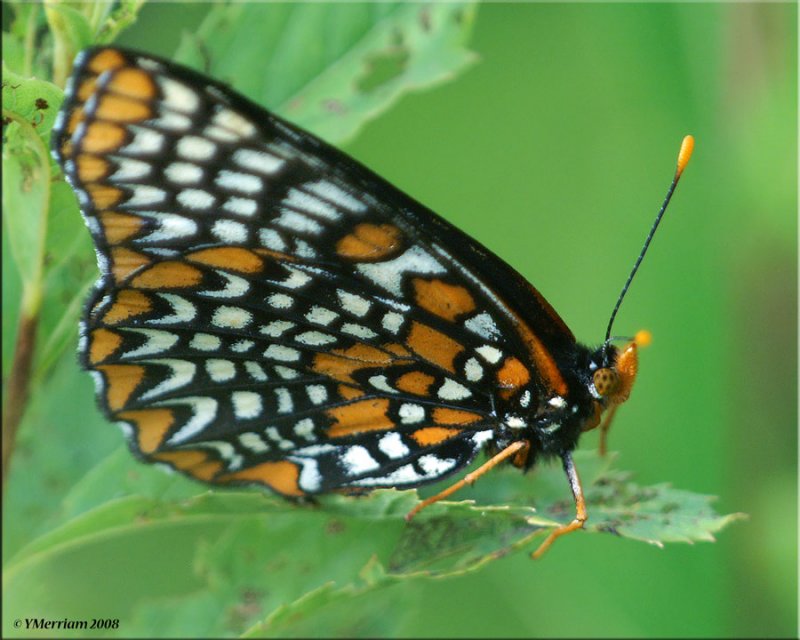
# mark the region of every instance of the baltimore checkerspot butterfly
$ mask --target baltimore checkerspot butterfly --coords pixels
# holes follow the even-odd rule
[[[95,245],[101,276],[85,307],[80,340],[81,364],[94,375],[101,410],[126,430],[133,453],[147,462],[165,464],[196,479],[216,485],[260,485],[291,499],[334,491],[359,492],[379,487],[410,488],[437,481],[465,467],[484,449],[492,456],[484,465],[448,489],[420,503],[408,517],[505,460],[524,470],[547,455],[561,458],[577,506],[575,520],[552,531],[537,554],[559,536],[582,526],[587,517],[581,484],[570,454],[581,436],[628,398],[637,370],[637,341],[617,349],[609,335],[597,350],[582,346],[548,302],[510,266],[471,238],[346,155],[205,76],[151,56],[114,48],[93,48],[79,54],[53,136],[54,154],[76,192]],[[691,152],[692,140],[686,137],[673,182],[654,231]]]

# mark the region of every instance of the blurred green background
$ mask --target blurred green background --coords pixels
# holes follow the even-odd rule
[[[715,544],[651,546],[601,535],[572,535],[560,541],[542,561],[534,563],[518,553],[465,577],[403,584],[332,606],[297,630],[297,634],[432,636],[787,637],[797,631],[797,7],[793,4],[486,4],[479,8],[470,45],[480,60],[453,82],[405,97],[344,147],[359,160],[478,239],[516,268],[546,296],[582,341],[601,342],[609,314],[668,185],[682,135],[693,133],[698,144],[670,211],[616,322],[617,335],[652,330],[654,344],[642,353],[637,387],[612,429],[611,448],[622,452],[620,467],[634,471],[640,484],[669,482],[683,489],[717,495],[719,512],[745,511],[750,518],[723,531]],[[150,4],[118,43],[169,56],[178,47],[180,31],[196,29],[207,6]],[[58,390],[81,388],[85,394],[69,411],[96,423],[89,382],[68,352],[55,374],[52,399],[40,399],[35,412],[58,400]],[[79,467],[120,445],[118,433],[110,426],[78,457],[62,463]],[[23,485],[30,440],[41,437],[34,414],[25,421],[12,481]],[[582,446],[595,447],[596,436],[588,435]]]

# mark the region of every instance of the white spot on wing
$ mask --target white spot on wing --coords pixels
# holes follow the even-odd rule
[[[317,306],[313,306],[305,315],[306,319],[313,323],[326,326],[339,316],[337,313],[326,308]]]
[[[491,346],[485,345],[474,350],[485,359],[488,363],[494,364],[498,362],[502,357],[502,352],[498,349]]]
[[[261,396],[257,393],[249,391],[234,391],[231,395],[232,404],[235,416],[240,419],[250,419],[258,417],[262,412],[263,408]],[[261,441],[262,446],[264,441]]]
[[[169,303],[173,310],[173,314],[159,318],[149,319],[147,324],[158,324],[187,323],[194,319],[196,315],[196,309],[194,305],[186,299],[175,294],[157,292],[156,295]]]
[[[250,194],[260,192],[263,187],[262,179],[254,175],[226,170],[220,170],[216,177],[215,182],[221,188],[234,190]]]
[[[276,320],[260,327],[258,331],[264,335],[275,338],[279,337],[289,329],[295,326],[293,322],[282,320]]]
[[[189,384],[193,381],[197,368],[195,364],[189,361],[177,359],[169,359],[164,358],[142,361],[149,364],[166,366],[172,371],[163,381],[147,392],[141,395],[137,400],[145,401],[181,388]]]
[[[377,285],[385,289],[394,295],[401,297],[402,293],[401,285],[405,278],[405,273],[427,274],[442,273],[447,270],[430,254],[419,246],[414,245],[399,256],[391,260],[374,263],[359,263],[356,267],[363,275]]]
[[[350,313],[359,317],[362,317],[367,314],[370,308],[371,304],[368,300],[360,296],[341,289],[337,290],[337,295],[344,309]]]
[[[153,130],[140,127],[131,124],[128,129],[134,133],[134,137],[132,141],[124,147],[124,151],[129,154],[139,155],[137,154],[148,155],[162,151],[165,139],[163,135]]]
[[[205,364],[206,371],[211,379],[215,382],[225,382],[235,378],[236,372],[235,366],[231,361],[222,359],[208,359]]]
[[[471,439],[474,444],[478,447],[480,447],[487,442],[493,439],[495,433],[491,430],[484,430],[476,433],[472,435]]]
[[[279,293],[274,293],[267,298],[268,304],[273,307],[279,309],[289,309],[293,305],[294,301],[291,297],[285,294]]]
[[[168,350],[178,342],[179,338],[176,334],[170,332],[159,330],[139,328],[125,328],[124,331],[134,333],[138,333],[145,336],[147,340],[144,344],[137,348],[123,353],[123,359],[126,359],[148,355],[163,353]]]
[[[114,160],[119,163],[119,168],[110,176],[110,180],[116,182],[122,182],[140,179],[147,177],[150,173],[152,165],[149,163],[129,158],[114,157]]]
[[[382,324],[383,328],[392,333],[397,333],[402,326],[404,320],[403,316],[395,312],[387,312],[382,319]]]
[[[295,340],[300,343],[310,346],[320,346],[333,343],[337,341],[336,337],[329,334],[322,333],[317,331],[307,331],[296,336]]]
[[[385,375],[376,375],[369,378],[369,382],[374,388],[390,393],[397,393],[397,391],[390,386]]]
[[[168,108],[188,113],[192,113],[196,111],[200,102],[198,94],[189,87],[170,78],[164,77],[159,77],[158,82],[163,94],[163,104]]]
[[[210,208],[215,202],[215,197],[208,192],[200,189],[184,189],[178,192],[177,197],[178,202],[183,206],[190,209],[196,209],[200,210]]]
[[[294,209],[333,221],[337,221],[341,218],[341,214],[333,207],[329,204],[320,200],[297,189],[293,188],[289,190],[288,197],[284,200],[283,204]]]
[[[259,238],[262,245],[275,251],[284,251],[286,248],[286,244],[282,237],[276,230],[267,228],[259,230]]]
[[[366,326],[353,323],[343,323],[340,329],[342,332],[366,340],[377,337],[377,334]]]
[[[231,345],[231,350],[238,353],[243,353],[249,350],[253,347],[255,343],[251,340],[241,340],[236,342]]]
[[[357,445],[352,445],[346,448],[346,452],[341,456],[340,460],[343,464],[348,475],[359,475],[379,468],[379,464],[374,460],[365,447]]]
[[[270,450],[269,446],[257,433],[251,432],[246,432],[238,435],[238,440],[243,447],[255,453],[264,453]]]
[[[460,400],[471,396],[471,392],[464,386],[452,379],[446,379],[445,381],[438,390],[438,396],[444,400]]]
[[[484,312],[469,319],[464,323],[466,328],[484,338],[492,340],[496,340],[500,336],[500,332],[493,319],[488,313]]]
[[[233,214],[248,217],[253,216],[257,211],[257,202],[249,198],[231,197],[223,204],[223,208]]]
[[[221,345],[221,340],[216,336],[204,333],[195,333],[190,343],[190,347],[202,351],[214,351],[219,349]]]
[[[214,222],[212,229],[212,233],[222,242],[229,245],[242,243],[247,240],[247,228],[241,223],[230,220],[223,219],[219,219]]]
[[[177,154],[182,157],[190,160],[201,161],[209,159],[216,153],[217,145],[207,139],[197,136],[189,135],[181,138],[178,142],[176,148]]]
[[[278,413],[291,413],[294,408],[292,397],[288,389],[283,387],[278,387],[274,389],[278,404]]]
[[[209,424],[215,419],[218,409],[218,402],[212,398],[201,396],[192,396],[178,399],[163,401],[155,404],[154,406],[179,406],[183,405],[188,406],[192,409],[193,415],[176,434],[170,437],[167,443],[171,445],[179,444],[199,433]]]
[[[304,418],[297,422],[294,427],[295,434],[311,442],[316,441],[313,433],[314,427],[314,421],[310,418]]]
[[[388,458],[397,459],[407,456],[410,452],[409,448],[404,444],[399,433],[395,432],[390,432],[383,436],[382,436],[378,443],[379,448]]]
[[[443,475],[452,469],[456,464],[458,460],[451,458],[441,458],[432,454],[422,456],[418,459],[418,463],[427,477],[437,477]]]
[[[282,345],[272,344],[264,351],[264,356],[268,358],[280,361],[294,362],[300,360],[301,353],[295,349],[293,349]]]
[[[364,212],[367,208],[365,204],[352,196],[336,185],[324,180],[313,183],[304,184],[305,189],[338,205],[357,213]]]
[[[211,297],[229,299],[243,296],[249,292],[250,288],[248,281],[243,278],[215,269],[215,273],[225,280],[225,284],[223,288],[215,290],[204,290],[198,293]]]
[[[197,223],[190,219],[177,214],[158,212],[136,212],[139,216],[153,219],[158,223],[158,227],[152,232],[145,237],[136,241],[141,243],[145,242],[150,243],[162,240],[173,240],[177,238],[188,237],[194,235],[197,231]]]
[[[319,491],[321,484],[321,476],[318,467],[318,461],[313,458],[301,458],[292,456],[290,460],[302,466],[298,478],[298,487],[307,493],[313,493]]]
[[[398,412],[402,423],[407,424],[414,424],[422,421],[425,417],[425,411],[422,406],[410,403],[403,403]]]
[[[424,478],[417,473],[412,464],[408,464],[402,466],[390,473],[379,477],[367,477],[356,480],[348,484],[351,486],[399,486],[417,483]]]
[[[280,216],[273,223],[294,232],[301,233],[319,234],[323,231],[323,227],[317,221],[302,214],[287,209],[283,209]]]
[[[249,325],[252,321],[252,314],[244,309],[238,307],[226,306],[220,306],[215,310],[211,320],[212,324],[221,328],[232,329],[240,329]]]
[[[250,149],[239,149],[234,153],[232,158],[234,162],[246,169],[262,173],[271,174],[277,172],[286,163],[283,159],[267,153]]]
[[[319,405],[327,401],[328,397],[327,388],[323,385],[306,385],[306,392],[311,402],[316,405]]]
[[[203,169],[199,166],[195,164],[184,162],[173,162],[165,168],[164,173],[167,178],[174,183],[181,184],[193,184],[199,182],[203,177]]]
[[[259,363],[252,361],[245,361],[244,365],[247,372],[254,380],[261,382],[268,380],[268,377]]]
[[[483,368],[475,357],[470,357],[466,362],[464,367],[466,379],[473,382],[480,380],[483,375]]]
[[[214,123],[220,126],[230,130],[241,137],[250,137],[256,133],[256,127],[248,120],[240,114],[230,109],[222,109],[216,113],[213,119]]]

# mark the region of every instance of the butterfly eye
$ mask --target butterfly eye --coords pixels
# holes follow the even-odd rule
[[[610,368],[604,367],[595,371],[593,375],[593,381],[595,389],[599,395],[605,397],[615,392],[619,384],[619,377],[616,371]]]

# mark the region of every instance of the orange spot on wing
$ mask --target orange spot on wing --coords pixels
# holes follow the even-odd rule
[[[497,373],[497,378],[499,385],[505,388],[518,388],[523,386],[530,381],[530,373],[527,367],[519,360],[515,357],[511,356],[504,361],[503,365]]]
[[[96,89],[96,77],[91,77],[93,78],[88,78],[83,81],[77,91],[76,94],[80,102],[85,102],[92,96]]]
[[[395,386],[398,390],[415,395],[425,397],[429,395],[429,390],[430,386],[435,380],[435,378],[425,373],[418,371],[411,371],[400,376],[396,381]]]
[[[365,395],[364,391],[354,387],[348,385],[340,384],[338,387],[338,393],[341,398],[348,400],[356,399]]]
[[[266,462],[232,473],[225,474],[216,480],[225,482],[236,481],[254,482],[266,485],[280,494],[287,496],[301,496],[305,493],[298,487],[299,471],[297,464],[287,461],[278,461],[276,462]]]
[[[355,382],[351,376],[355,371],[363,369],[374,369],[403,361],[392,354],[362,343],[358,343],[347,349],[335,350],[329,353],[317,353],[314,358],[312,369],[316,372],[350,384]]]
[[[150,454],[156,451],[161,445],[175,420],[172,410],[164,408],[153,409],[124,411],[117,414],[118,419],[130,422],[135,425],[139,449],[143,454]]]
[[[108,85],[110,90],[128,97],[136,98],[142,100],[149,100],[155,97],[156,89],[153,79],[146,71],[140,69],[130,68],[126,68],[118,71],[114,74]]]
[[[367,223],[357,224],[351,233],[341,238],[336,245],[336,252],[340,257],[355,260],[376,260],[385,258],[397,252],[401,246],[402,234],[398,228],[389,224],[378,225]]]
[[[123,289],[117,294],[115,302],[112,305],[105,313],[103,317],[103,321],[108,324],[114,325],[151,311],[152,305],[150,298],[141,292],[129,289]]]
[[[99,210],[106,209],[118,204],[121,200],[124,192],[119,188],[98,184],[91,184],[86,186],[87,191],[95,208]]]
[[[195,287],[203,280],[203,274],[199,269],[178,261],[167,261],[156,264],[134,277],[131,284],[136,287],[147,289],[180,288]]]
[[[394,423],[387,415],[389,404],[388,399],[370,399],[356,402],[328,410],[327,415],[334,420],[334,424],[326,431],[329,438],[338,438],[365,431],[386,430],[393,427]]]
[[[86,154],[80,154],[75,158],[76,164],[78,179],[84,183],[96,181],[108,175],[110,166],[106,160],[98,157]]]
[[[90,335],[89,361],[91,365],[96,365],[115,352],[121,345],[123,341],[121,336],[116,332],[103,328],[99,328],[92,331]]]
[[[187,254],[186,258],[191,261],[222,269],[251,274],[260,272],[263,268],[263,260],[252,251],[237,247],[221,247],[201,250]]]
[[[142,227],[143,223],[142,219],[138,216],[121,213],[113,211],[104,211],[98,217],[104,231],[107,241],[112,245],[118,244],[138,233]]]
[[[423,358],[437,365],[450,372],[455,373],[454,358],[465,349],[461,344],[444,334],[424,324],[413,321],[406,343],[409,348]]]
[[[380,346],[387,351],[402,358],[407,358],[411,357],[411,353],[404,347],[400,344],[394,343],[387,343]]]
[[[215,477],[223,467],[222,462],[211,459],[209,454],[205,451],[191,450],[182,450],[180,451],[172,451],[159,453],[152,456],[153,459],[171,464],[175,468],[196,478],[203,481],[209,482],[216,479]]]
[[[118,245],[112,249],[110,254],[111,269],[117,282],[121,282],[131,274],[141,268],[150,264],[151,260],[145,255]]]
[[[295,256],[272,250],[266,249],[255,249],[254,252],[259,255],[269,257],[274,259],[279,262],[297,262],[298,260]]]
[[[419,306],[440,317],[452,322],[459,316],[474,311],[476,307],[476,303],[467,289],[461,286],[448,284],[438,279],[428,280],[421,278],[415,278],[412,282],[414,287],[416,301]]]
[[[124,129],[118,125],[106,122],[94,122],[88,126],[85,134],[81,140],[81,145],[84,151],[99,154],[108,153],[116,151],[123,145],[126,135]]]
[[[528,348],[529,352],[538,372],[549,388],[559,395],[565,396],[568,390],[565,382],[555,361],[540,339],[534,334],[522,320],[518,319],[517,325],[517,329]],[[573,335],[565,328],[566,333],[571,337]],[[540,297],[540,301],[544,303],[544,299]],[[561,322],[557,315],[555,317]]]
[[[451,425],[455,424],[464,425],[476,422],[482,420],[483,416],[479,414],[467,411],[444,408],[438,408],[433,411],[433,420],[438,424]]]
[[[104,374],[106,385],[106,401],[111,411],[117,411],[123,408],[132,394],[144,378],[145,368],[139,365],[120,364],[96,366],[96,368]]]
[[[96,112],[97,117],[108,121],[129,123],[130,122],[140,122],[153,116],[151,108],[145,103],[122,96],[111,94],[104,94],[99,101]]]
[[[91,60],[87,66],[89,70],[98,75],[107,70],[112,69],[117,69],[126,65],[126,61],[120,52],[112,49],[104,49],[96,54]]]
[[[452,429],[440,427],[427,427],[417,430],[411,434],[412,438],[421,446],[432,446],[438,444],[454,437],[463,432],[458,429]]]

